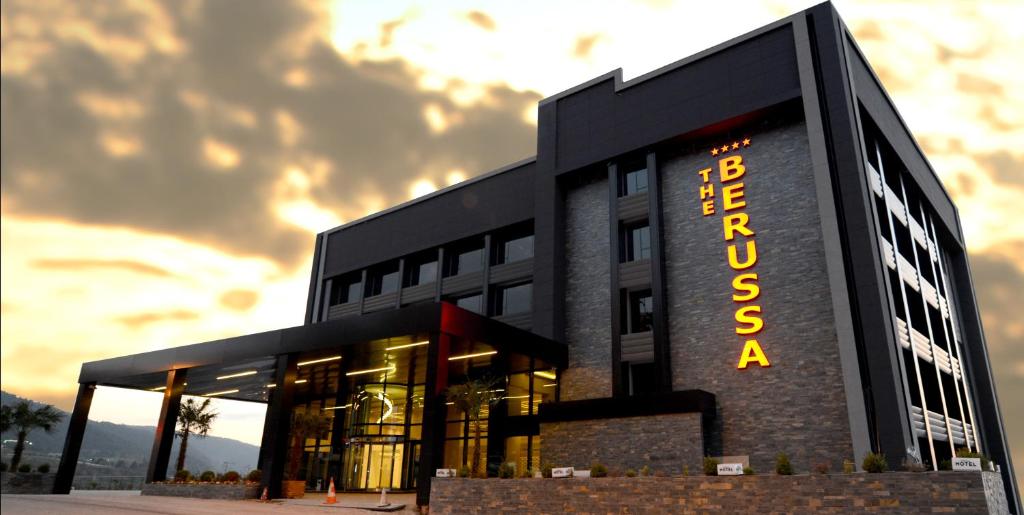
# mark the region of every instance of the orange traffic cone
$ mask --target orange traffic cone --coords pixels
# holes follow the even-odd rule
[[[268,487],[264,487],[260,499],[261,502],[269,502],[268,493]]]
[[[331,477],[329,483],[329,487],[327,495],[326,500],[323,504],[336,504],[337,500],[335,488],[333,480],[333,477]]]

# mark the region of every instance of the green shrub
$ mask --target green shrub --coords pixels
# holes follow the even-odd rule
[[[743,468],[743,474],[746,475],[754,475],[755,473],[754,469],[750,466],[747,466]]]
[[[229,470],[222,475],[220,481],[233,483],[237,482],[242,478],[239,472],[233,470]]]
[[[533,478],[534,476],[534,471],[532,468],[526,467],[522,472],[520,476],[522,478]]]
[[[551,478],[552,476],[552,470],[553,466],[549,463],[545,464],[543,464],[541,470],[543,479],[544,478]]]
[[[978,458],[981,460],[981,464],[982,470],[986,471],[990,470],[990,459],[986,456],[980,453],[976,452],[971,452],[965,448],[957,449],[956,457],[965,458]]]
[[[37,472],[45,474],[45,473],[49,473],[50,469],[50,465],[48,463],[44,463],[37,468]]]
[[[703,462],[703,471],[704,475],[711,476],[717,476],[717,466],[721,463],[717,459],[710,457],[704,457]]]
[[[862,463],[862,467],[866,472],[873,473],[881,473],[888,470],[888,464],[884,454],[870,452],[866,454]]]
[[[262,472],[258,469],[254,469],[249,472],[246,477],[246,480],[250,482],[260,482],[262,478]]]
[[[185,482],[191,479],[192,477],[191,473],[187,469],[183,469],[176,472],[174,477],[176,481],[181,482]]]
[[[464,465],[462,465],[458,470],[458,477],[462,478],[466,478],[470,477],[470,470],[468,466]]]
[[[682,471],[683,476],[689,476],[690,474],[690,470],[688,465],[684,465]]]
[[[593,463],[590,469],[590,477],[599,478],[608,476],[608,471],[606,467],[602,464],[598,463]]]
[[[17,471],[21,473],[27,473],[31,472],[32,468],[30,464],[22,464],[18,467]]]
[[[211,470],[206,470],[201,473],[198,478],[200,482],[212,482],[217,478],[216,473]]]
[[[498,474],[499,478],[505,479],[509,479],[514,478],[515,472],[515,468],[513,464],[509,462],[504,462],[500,464]]]
[[[781,475],[793,475],[793,468],[791,463],[788,457],[785,453],[779,453],[776,457],[776,463],[775,468],[776,474]]]
[[[943,459],[945,460],[941,460],[939,466],[939,470],[945,471],[952,470],[952,467],[951,460],[947,459]]]
[[[653,475],[652,474],[652,472],[649,466],[645,465],[640,470],[640,475],[645,477]]]
[[[847,474],[851,474],[856,471],[855,464],[852,460],[844,459],[843,464],[843,473]]]
[[[630,468],[625,471],[625,476],[628,477],[636,477],[637,473],[635,469]]]

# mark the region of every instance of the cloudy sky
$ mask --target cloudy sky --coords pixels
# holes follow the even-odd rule
[[[813,4],[806,1],[467,2],[153,1],[95,2],[4,0],[0,14],[2,272],[2,374],[2,389],[71,409],[80,362],[301,324],[314,233],[535,153],[536,103],[541,99],[620,66],[632,78]],[[1001,401],[1018,465],[1024,462],[1024,318],[1019,315],[1024,279],[1024,75],[1018,71],[1024,38],[1016,22],[1024,17],[1021,3],[839,1],[839,9],[961,209]],[[141,425],[156,422],[159,395],[100,389],[91,417]],[[258,443],[263,410],[224,401],[217,433]]]

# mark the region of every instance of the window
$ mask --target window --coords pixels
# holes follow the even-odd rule
[[[336,278],[332,281],[330,305],[335,305],[358,301],[361,284],[361,277],[350,276],[346,277]]]
[[[623,334],[641,333],[651,331],[653,326],[653,299],[651,290],[644,290],[640,291],[629,292],[627,296],[628,300],[627,307],[624,311],[625,318],[621,325]]]
[[[481,293],[477,293],[472,295],[461,297],[454,299],[454,303],[459,307],[476,313],[483,313],[483,297]]]
[[[653,363],[643,363],[639,364],[631,363],[622,363],[622,379],[629,395],[634,395],[652,393],[657,392],[657,369]]]
[[[395,292],[399,286],[399,274],[397,264],[371,271],[367,276],[367,282],[365,292],[367,297]]]
[[[622,174],[620,189],[620,196],[627,196],[648,191],[648,175],[646,167],[635,169]]]
[[[651,244],[649,227],[645,221],[640,225],[629,225],[623,226],[622,233],[622,245],[620,256],[622,262],[629,262],[650,259],[651,255]]]
[[[406,263],[406,275],[403,286],[408,287],[426,284],[436,281],[437,277],[437,260],[421,261],[411,260]]]
[[[495,307],[496,315],[510,315],[530,312],[532,309],[532,283],[527,283],[519,285],[499,288],[497,291]]]
[[[470,273],[482,270],[484,262],[484,252],[482,243],[477,245],[455,248],[451,249],[450,253],[446,251],[447,256],[446,263],[445,277],[455,276],[462,274]]]
[[[498,246],[498,254],[495,263],[498,264],[508,263],[533,258],[534,237],[531,235],[521,237],[507,240]]]

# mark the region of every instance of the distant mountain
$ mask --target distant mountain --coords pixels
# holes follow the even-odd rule
[[[155,427],[126,425],[107,422],[91,421],[87,423],[77,475],[141,475],[145,473],[155,434]],[[228,469],[237,470],[243,474],[255,468],[259,450],[257,446],[232,439],[211,436],[204,438],[190,438],[185,467],[194,473],[206,470],[222,472]],[[26,461],[38,464],[44,462],[57,463],[62,452],[70,414],[63,412],[66,416],[51,434],[38,429],[32,431],[27,438],[33,444],[26,449]],[[0,401],[4,405],[11,405],[22,400],[27,400],[35,406],[40,403],[0,391]],[[8,463],[14,444],[12,440],[3,444],[3,460]],[[179,439],[175,438],[169,470],[173,468],[177,456]],[[1,434],[4,441],[16,439],[16,432],[11,431]]]

